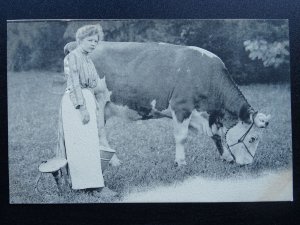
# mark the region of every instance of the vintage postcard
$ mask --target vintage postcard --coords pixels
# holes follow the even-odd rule
[[[146,19],[140,20],[7,20],[7,68],[8,114],[9,196],[10,204],[63,203],[208,202],[239,202],[292,201],[293,197],[290,71],[289,21],[281,19],[272,20],[222,19],[191,20],[177,19]]]

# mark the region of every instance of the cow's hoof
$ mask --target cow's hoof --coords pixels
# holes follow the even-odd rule
[[[184,160],[177,160],[179,161],[175,161],[175,167],[179,167],[187,165],[186,161]]]

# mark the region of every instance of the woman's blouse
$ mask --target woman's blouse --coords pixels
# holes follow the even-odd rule
[[[67,76],[67,85],[70,91],[71,102],[72,101],[75,108],[79,108],[80,106],[84,105],[84,98],[81,89],[84,88],[95,88],[97,85],[97,81],[98,75],[95,67],[90,57],[79,48],[77,48],[66,56],[69,58],[65,61],[68,61],[65,73]]]

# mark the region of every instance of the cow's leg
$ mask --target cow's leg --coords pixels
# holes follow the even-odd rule
[[[202,132],[208,136],[212,138],[212,139],[216,145],[217,149],[221,156],[223,153],[223,149],[221,141],[221,136],[217,134],[216,135],[217,129],[215,124],[213,124],[211,128],[209,125],[209,114],[206,112],[199,112],[195,110],[194,110],[192,114],[192,116],[190,124],[191,127],[196,128],[197,131],[198,129],[198,132]]]
[[[223,149],[221,141],[221,136],[217,134],[216,135],[217,129],[215,124],[213,124],[211,128],[209,125],[209,114],[206,112],[199,112],[195,110],[194,110],[192,114],[191,123],[190,121],[190,126],[202,133],[202,132],[208,136],[211,137],[215,144],[220,155],[222,156],[223,152]]]
[[[190,126],[195,128],[199,131],[201,132],[201,131],[208,136],[211,137],[215,144],[220,155],[222,156],[224,151],[222,146],[221,137],[219,133],[218,134],[218,129],[216,125],[214,123],[211,128],[209,125],[209,114],[206,112],[199,112],[195,110],[194,110],[192,114],[192,118],[191,121]]]
[[[225,160],[229,162],[231,162],[234,160],[228,149],[223,147],[222,142],[222,138],[220,137],[224,137],[227,129],[224,127],[219,127],[215,124],[212,124],[211,128],[212,128],[213,137],[212,138],[216,145],[218,152],[220,153],[221,159]]]
[[[176,146],[175,163],[179,166],[186,165],[185,154],[184,145],[185,145],[188,133],[188,129],[191,117],[191,113],[171,110],[172,114],[173,121],[174,127],[174,134]]]
[[[214,136],[213,135],[212,130],[209,125],[209,120],[208,122],[209,114],[206,112],[198,112],[197,110],[193,110],[190,123],[190,126],[194,128],[199,132],[203,133],[210,137]]]
[[[221,139],[221,136],[217,135],[214,135],[213,134],[212,139],[214,142],[220,155],[221,156],[222,156],[224,152]]]
[[[222,143],[221,136],[224,136],[224,128],[218,128],[214,123],[210,128],[209,123],[209,114],[205,112],[199,112],[195,110],[194,110],[192,114],[191,123],[190,121],[190,126],[194,128],[199,132],[202,132],[212,138],[221,157],[221,159],[231,162],[233,159],[231,155],[228,150],[223,148]]]
[[[224,137],[226,132],[226,128],[223,127],[219,128],[214,124],[212,126],[212,130],[214,134],[214,136],[212,138],[215,143],[218,150],[220,154],[222,160],[225,160],[229,162],[233,162],[234,160],[228,149],[223,147],[221,137]]]

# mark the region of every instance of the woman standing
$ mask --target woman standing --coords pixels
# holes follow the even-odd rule
[[[78,29],[76,36],[77,47],[66,56],[65,61],[68,62],[67,87],[67,91],[63,98],[61,110],[62,114],[62,120],[60,123],[59,130],[64,129],[59,134],[59,143],[57,155],[64,156],[68,159],[68,163],[73,189],[97,189],[96,194],[104,188],[104,183],[101,166],[99,143],[99,139],[98,135],[101,136],[101,132],[104,128],[104,108],[105,104],[109,98],[109,92],[106,86],[105,79],[100,79],[93,63],[89,55],[96,47],[98,43],[103,37],[102,28],[98,25],[87,25]],[[64,143],[60,143],[62,139],[64,139]],[[91,133],[91,130],[96,131]]]

